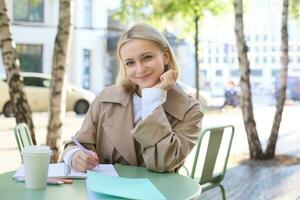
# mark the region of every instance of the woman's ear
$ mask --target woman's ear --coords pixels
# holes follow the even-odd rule
[[[170,61],[170,53],[168,48],[167,47],[164,51],[164,65],[169,65]]]
[[[165,65],[164,66],[164,72],[168,71],[169,69],[169,65],[167,64]]]

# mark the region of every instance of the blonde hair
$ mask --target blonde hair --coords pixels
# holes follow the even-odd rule
[[[120,37],[118,41],[117,48],[117,55],[119,63],[119,69],[116,83],[117,85],[122,87],[125,91],[132,92],[132,93],[136,91],[137,87],[137,85],[129,80],[125,68],[121,59],[120,52],[121,47],[128,42],[134,39],[142,39],[151,41],[156,43],[162,50],[166,50],[169,55],[170,59],[170,63],[167,65],[167,69],[166,70],[172,69],[178,72],[178,67],[175,56],[172,50],[170,45],[167,40],[159,31],[152,27],[148,25],[143,23],[138,23],[140,24],[136,24],[124,32]]]

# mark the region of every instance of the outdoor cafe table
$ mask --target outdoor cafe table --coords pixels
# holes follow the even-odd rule
[[[25,183],[16,182],[12,178],[15,172],[16,171],[12,171],[0,175],[0,199],[3,200],[68,200],[83,200],[88,199],[85,180],[74,180],[72,184],[66,184],[57,186],[55,185],[47,185],[47,187],[43,189],[31,190],[25,188]],[[118,164],[114,166],[120,177],[133,178],[148,178],[167,199],[174,200],[193,199],[199,196],[201,192],[201,188],[198,183],[189,177],[180,175],[176,173],[161,173],[151,172],[146,169],[147,168],[119,165]]]

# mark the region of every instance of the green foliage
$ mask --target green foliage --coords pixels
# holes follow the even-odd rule
[[[290,8],[289,12],[292,16],[292,17],[296,18],[299,23],[300,21],[300,0],[290,0],[290,3],[289,8]]]
[[[169,26],[173,25],[173,27],[180,27],[182,32],[183,31],[186,33],[194,32],[194,20],[196,16],[200,19],[204,16],[206,12],[210,13],[214,15],[218,14],[227,9],[231,4],[230,0],[121,0],[121,5],[120,9],[115,12],[114,18],[120,20],[124,22],[136,22],[143,21],[151,24],[161,30]]]

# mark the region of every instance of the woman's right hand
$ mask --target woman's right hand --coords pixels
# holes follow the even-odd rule
[[[99,160],[97,154],[94,152],[89,150],[89,152],[91,155],[91,156],[80,150],[79,150],[75,152],[72,158],[72,168],[76,170],[76,171],[85,172],[92,169],[98,164],[99,164]]]
[[[171,69],[163,73],[160,77],[160,78],[159,82],[155,85],[154,86],[155,88],[159,88],[164,90],[168,90],[174,87],[176,84],[177,77],[178,73],[174,70],[171,70]]]

